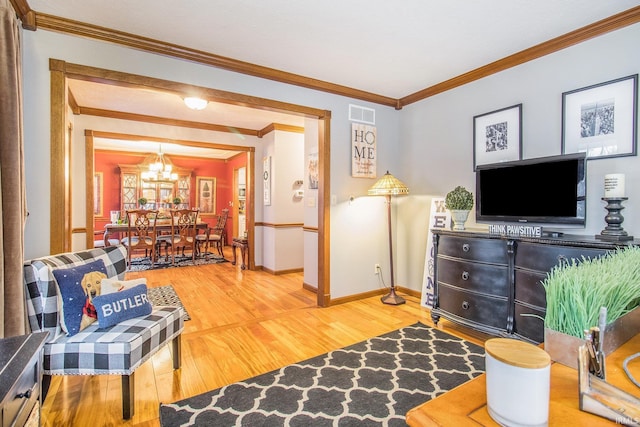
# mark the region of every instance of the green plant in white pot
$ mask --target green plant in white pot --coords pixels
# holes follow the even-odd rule
[[[575,260],[554,267],[542,283],[546,293],[547,304],[545,318],[545,348],[555,360],[570,366],[577,365],[577,354],[576,343],[581,343],[584,338],[584,331],[599,325],[601,308],[606,307],[606,328],[604,332],[604,353],[609,353],[637,333],[640,320],[640,278],[640,247],[629,246],[608,253],[598,258]],[[561,343],[573,346],[569,349],[553,348]]]
[[[454,223],[453,229],[459,231],[466,230],[464,225],[468,217],[470,211],[473,207],[473,195],[464,186],[457,186],[454,190],[450,191],[445,197],[445,207],[451,211],[452,219]]]

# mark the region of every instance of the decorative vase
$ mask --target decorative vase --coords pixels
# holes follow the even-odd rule
[[[465,230],[465,223],[468,218],[470,210],[451,210],[451,216],[454,223],[453,230],[457,231],[461,231]]]

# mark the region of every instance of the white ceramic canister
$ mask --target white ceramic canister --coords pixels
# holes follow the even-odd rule
[[[503,338],[495,338],[485,341],[485,355],[486,385],[488,412],[495,421],[504,426],[548,426],[550,383],[550,356],[541,348],[529,343],[513,339]]]

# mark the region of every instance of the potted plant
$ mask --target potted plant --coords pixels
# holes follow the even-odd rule
[[[601,326],[601,312],[606,312],[606,326],[603,335],[604,353],[608,354],[635,335],[640,327],[640,279],[640,247],[628,246],[608,253],[598,258],[584,258],[578,261],[574,259],[554,267],[542,282],[545,290],[547,304],[545,318],[545,350],[551,355],[552,359],[568,366],[577,367],[577,348],[584,343],[584,331],[596,326]]]
[[[174,207],[178,208],[178,205],[182,203],[182,199],[179,197],[174,197],[173,200]]]
[[[468,217],[470,211],[473,207],[473,195],[464,186],[458,186],[448,193],[445,198],[445,207],[451,211],[452,217],[454,224],[453,230],[461,231],[465,229],[464,225]]]
[[[147,198],[143,197],[142,197],[138,199],[138,202],[141,207],[142,208],[146,207],[145,206],[148,202]]]

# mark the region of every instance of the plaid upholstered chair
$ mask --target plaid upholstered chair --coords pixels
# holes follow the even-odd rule
[[[43,388],[46,393],[51,375],[121,375],[122,381],[123,419],[130,419],[134,412],[134,372],[139,366],[150,358],[167,343],[172,343],[174,369],[179,369],[181,361],[180,336],[184,326],[182,308],[169,306],[153,307],[151,314],[123,321],[107,328],[99,329],[97,320],[71,337],[61,330],[61,308],[58,301],[58,287],[53,271],[57,269],[80,266],[98,260],[104,261],[107,277],[124,279],[127,252],[123,246],[119,245],[70,253],[60,254],[31,260],[24,262],[24,282],[28,321],[32,332],[50,332],[44,348],[43,373]]]

